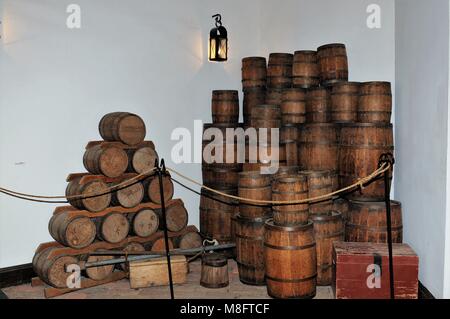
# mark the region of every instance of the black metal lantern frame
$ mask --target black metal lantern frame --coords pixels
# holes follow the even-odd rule
[[[222,26],[221,17],[220,13],[212,16],[215,20],[215,28],[211,29],[210,33],[209,44],[209,61],[218,62],[222,62],[227,61],[228,57],[228,41],[227,32],[226,28]]]

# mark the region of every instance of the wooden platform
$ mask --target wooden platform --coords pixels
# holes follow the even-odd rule
[[[209,299],[221,299],[225,298],[236,299],[252,298],[259,299],[263,299],[270,298],[267,294],[265,286],[260,287],[244,285],[239,280],[236,262],[229,260],[229,268],[230,284],[227,288],[213,289],[207,289],[199,285],[201,261],[197,260],[190,264],[190,272],[188,276],[186,284],[175,286],[175,298],[186,299],[190,298]],[[56,299],[154,299],[169,298],[169,287],[158,287],[138,289],[130,289],[129,282],[126,278],[119,281],[66,294],[55,298]],[[39,299],[44,298],[44,286],[33,287],[29,284],[2,289],[3,291],[10,299]],[[332,292],[330,287],[318,287],[316,299],[333,299]]]

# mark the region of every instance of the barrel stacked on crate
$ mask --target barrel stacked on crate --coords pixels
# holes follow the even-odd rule
[[[83,261],[95,261],[113,258],[109,256],[89,256],[92,252],[100,250],[121,249],[126,251],[165,250],[162,229],[162,217],[159,179],[153,169],[158,158],[153,141],[144,141],[147,130],[142,119],[134,114],[123,112],[116,112],[105,115],[100,121],[99,130],[104,141],[88,142],[83,160],[87,173],[70,174],[67,180],[66,197],[71,206],[58,207],[49,222],[49,232],[56,242],[44,245],[46,249],[39,249],[33,261],[35,271],[44,282],[56,288],[67,288],[65,266],[69,264],[76,264]],[[163,179],[164,200],[166,204],[167,228],[170,234],[169,247],[180,247],[187,248],[198,247],[203,243],[195,227],[188,227],[188,214],[181,199],[173,199],[174,190],[170,176],[166,175]],[[114,265],[86,269],[85,276],[99,284],[108,278],[118,278],[117,274],[113,276]],[[124,270],[127,265],[122,265],[118,270]]]

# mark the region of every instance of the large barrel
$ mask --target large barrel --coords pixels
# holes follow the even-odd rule
[[[214,90],[212,93],[212,117],[213,123],[238,123],[239,119],[239,102],[238,91],[234,90]]]
[[[290,89],[285,89],[282,96],[282,102],[280,107],[282,120],[282,124],[300,124],[305,123],[306,119],[306,94],[304,90],[299,88],[292,88]]]
[[[98,212],[103,210],[109,206],[111,202],[111,195],[109,192],[108,194],[109,188],[107,184],[100,180],[87,182],[88,183],[80,184],[81,178],[76,178],[69,182],[66,189],[66,196],[69,203],[76,208],[83,210],[85,209],[92,212]],[[92,196],[97,194],[104,194],[104,195],[87,198],[70,198],[73,196],[77,196],[81,195],[87,197]]]
[[[143,182],[144,187],[145,191],[145,195],[144,200],[152,202],[156,204],[161,204],[161,195],[159,179],[158,175],[154,175],[146,178]],[[162,176],[162,180],[164,200],[166,203],[172,199],[174,194],[174,186],[169,174]]]
[[[248,89],[266,87],[267,72],[266,57],[246,57],[242,59],[242,85],[244,92]]]
[[[312,214],[310,218],[313,222],[314,228],[314,234],[316,243],[317,261],[317,285],[322,286],[329,286],[332,282],[332,264],[333,242],[338,241],[344,241],[344,225],[341,212],[331,211],[330,212],[318,214]]]
[[[308,198],[308,184],[305,176],[293,176],[289,177],[281,177],[272,181],[272,201],[294,201],[303,200]],[[308,203],[302,204],[288,204],[290,205],[283,204],[279,205],[277,204],[273,204],[273,221],[275,225],[284,226],[298,225],[307,223],[309,214]]]
[[[49,222],[49,233],[55,240],[63,245],[76,249],[81,249],[87,247],[95,240],[96,234],[96,227],[94,223],[90,218],[83,216],[79,216],[71,218],[67,212],[63,212],[52,216]]]
[[[267,72],[267,87],[274,88],[288,88],[292,86],[292,75],[293,55],[288,53],[270,53],[269,58]]]
[[[66,272],[66,266],[78,264],[78,260],[75,256],[61,255],[49,258],[50,254],[59,247],[50,247],[36,254],[33,259],[33,268],[35,272],[39,277],[42,280],[49,285],[53,287],[60,288],[67,288],[67,279],[74,273]]]
[[[317,274],[316,257],[316,248],[312,221],[305,225],[285,227],[274,225],[273,221],[268,221],[265,226],[264,243],[264,250],[266,273],[266,280],[269,296],[276,298],[313,298],[316,293],[316,278]]]
[[[318,63],[317,52],[315,51],[301,50],[294,52],[293,62],[292,77],[293,87],[304,88],[315,87],[320,84],[320,76]]]
[[[155,167],[156,161],[159,157],[155,149],[151,147],[146,146],[141,148],[127,150],[129,162],[127,172],[134,172],[140,174],[149,172]]]
[[[282,103],[284,89],[274,88],[270,88],[268,87],[266,91],[265,102],[265,104],[271,105],[275,105],[280,106]]]
[[[286,166],[298,166],[298,138],[299,132],[297,125],[293,124],[286,124],[281,127],[280,132],[280,146],[284,148],[283,152],[285,154]]]
[[[331,121],[331,115],[330,111],[331,107],[330,93],[328,89],[322,87],[318,88],[312,88],[307,91],[306,98],[306,123],[327,123]]]
[[[262,174],[258,171],[251,171],[249,172],[243,172],[239,174],[239,184],[238,193],[239,197],[254,200],[263,200],[270,201],[272,197],[271,183],[271,179],[270,175]],[[250,203],[242,201],[239,205],[239,212],[242,217],[249,218],[257,218],[266,217],[271,214],[271,208],[269,204]]]
[[[281,125],[281,112],[280,107],[276,105],[272,105],[264,104],[265,105],[260,105],[253,107],[251,116],[250,121],[250,125],[256,129],[261,128],[279,128]]]
[[[390,123],[392,110],[392,99],[391,82],[366,82],[361,85],[359,93],[358,117],[358,122],[367,123]]]
[[[112,206],[121,206],[126,208],[130,208],[134,207],[138,205],[143,201],[145,193],[143,184],[140,182],[128,182],[120,187],[113,191],[111,201]]]
[[[305,170],[323,170],[338,171],[338,128],[335,124],[323,123],[318,123],[316,124],[305,124],[300,126],[299,141],[299,165]]]
[[[340,138],[339,166],[340,182],[341,188],[355,183],[359,179],[367,176],[377,169],[380,156],[385,153],[393,153],[394,149],[393,142],[393,129],[391,124],[356,123],[358,124],[343,124],[341,129]],[[380,201],[384,199],[384,183],[382,179],[369,184],[365,188],[348,195],[349,199],[354,199],[368,201]]]
[[[387,223],[385,202],[364,202],[350,201],[348,221],[346,225],[346,241],[355,242],[364,242],[387,243]],[[402,243],[403,235],[403,229],[401,203],[396,201],[391,201],[391,213],[392,241],[395,243]]]
[[[265,285],[264,250],[264,225],[267,219],[268,218],[245,218],[237,214],[236,219],[236,230],[235,234],[236,240],[236,260],[238,265],[239,275],[241,282],[252,285]]]
[[[333,85],[331,93],[331,118],[332,122],[337,123],[351,123],[357,121],[357,116],[359,96],[360,84],[359,82],[341,82]]]
[[[301,171],[300,174],[306,177],[307,180],[308,198],[313,198],[321,196],[332,193],[334,191],[333,187],[333,183],[337,178],[336,172],[324,170],[326,171]],[[311,214],[316,213],[325,213],[331,210],[333,203],[332,199],[322,200],[309,204],[309,211]]]
[[[87,171],[93,174],[99,174],[114,178],[120,176],[127,170],[128,166],[128,157],[126,152],[122,149],[118,147],[112,146],[105,147],[101,145],[97,145],[87,149],[84,154],[83,159],[83,163]]]
[[[158,215],[153,209],[146,208],[134,213],[128,214],[128,218],[131,226],[132,233],[138,236],[143,238],[148,237],[156,233],[159,227],[159,219]]]
[[[146,127],[144,121],[138,116],[134,114],[125,112],[115,112],[104,115],[99,124],[99,130],[100,134],[105,141],[118,141],[128,145],[136,145],[140,143],[144,140],[146,133]]]
[[[243,97],[243,116],[244,122],[245,124],[249,124],[252,110],[255,106],[265,104],[266,100],[266,88],[264,87],[257,87],[253,88],[249,88],[245,89]]]
[[[179,204],[175,205],[172,205],[166,208],[166,220],[167,230],[173,232],[179,232],[186,228],[188,221],[188,213],[184,205],[185,204]],[[164,223],[162,218],[163,218],[162,210],[156,210],[160,220],[158,225],[162,231]]]
[[[97,235],[99,239],[111,243],[115,244],[120,242],[126,238],[129,233],[130,225],[128,220],[126,216],[122,214],[113,212],[108,214],[97,221]]]
[[[344,44],[335,43],[337,44],[329,44],[321,46],[317,49],[318,55],[318,61],[320,73],[321,81],[322,85],[326,86],[342,81],[348,81],[348,62],[346,48]]]

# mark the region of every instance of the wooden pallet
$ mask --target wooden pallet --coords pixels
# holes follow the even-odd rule
[[[120,142],[111,142],[105,141],[101,140],[103,141],[91,141],[86,145],[86,149],[99,145],[103,148],[110,147],[114,146],[115,147],[121,148],[127,150],[132,150],[144,147],[149,147],[155,149],[155,146],[153,141],[143,141],[142,143],[132,146],[124,144]]]

